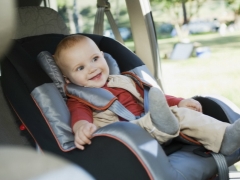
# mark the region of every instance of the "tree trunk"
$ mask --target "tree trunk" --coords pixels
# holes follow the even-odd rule
[[[184,19],[183,24],[187,24],[188,22],[187,17],[186,4],[186,0],[182,0],[182,4],[183,14]]]

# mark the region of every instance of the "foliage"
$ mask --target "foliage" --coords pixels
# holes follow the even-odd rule
[[[90,16],[92,12],[91,10],[92,10],[91,6],[86,6],[88,7],[83,8],[80,12],[81,15],[86,16]]]
[[[225,0],[226,6],[230,9],[236,14],[234,15],[240,15],[240,4],[239,0]]]
[[[177,21],[173,22],[179,24],[183,23],[183,14],[185,13],[181,13],[184,5],[186,8],[186,16],[187,22],[189,22],[193,16],[197,14],[198,13],[200,9],[207,0],[151,0],[149,1],[153,4],[161,4],[161,8],[162,6],[163,10],[168,11],[169,15],[171,15],[173,20],[174,19]]]
[[[75,33],[74,31],[71,31],[76,28],[72,23],[73,19],[73,15],[75,15],[73,9],[76,8],[78,17],[78,21],[80,28],[80,32],[87,33],[91,33],[93,32],[94,22],[96,11],[96,0],[81,1],[75,0],[80,3],[76,3],[74,7],[74,0],[57,0],[59,14],[62,16],[65,21],[65,22],[70,30],[70,32]],[[127,9],[124,1],[117,0],[119,1],[113,0],[111,2],[109,1],[111,4],[111,11],[117,24],[118,24],[118,27],[126,27],[130,28],[130,24],[127,12]],[[110,28],[110,26],[106,17],[105,15],[104,18],[104,28],[105,30]]]
[[[95,15],[96,12],[95,12],[91,6],[86,6],[88,7],[84,7],[80,12],[80,13],[82,16],[82,21],[84,22],[84,26],[82,28],[82,32],[87,33],[89,33],[93,31],[93,23]]]

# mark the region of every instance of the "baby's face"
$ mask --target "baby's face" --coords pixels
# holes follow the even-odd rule
[[[107,80],[109,75],[109,68],[104,58],[103,54],[98,48],[95,43],[87,39],[81,42],[76,44],[73,46],[62,51],[60,55],[59,61],[59,65],[63,73],[67,78],[67,80],[68,80],[73,83],[81,86],[90,87],[94,87],[98,88],[103,87]]]

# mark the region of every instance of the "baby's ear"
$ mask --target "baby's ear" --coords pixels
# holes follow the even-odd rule
[[[68,78],[64,75],[63,76],[63,77],[66,83],[69,84],[70,82]]]

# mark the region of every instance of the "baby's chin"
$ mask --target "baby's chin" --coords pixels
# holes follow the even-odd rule
[[[87,86],[83,86],[86,87],[97,88],[101,88],[105,85],[104,84],[102,85],[97,85]]]
[[[80,86],[92,88],[101,88],[106,84],[104,83],[98,83],[100,84],[96,83],[92,83],[94,84],[84,85],[80,85]]]

